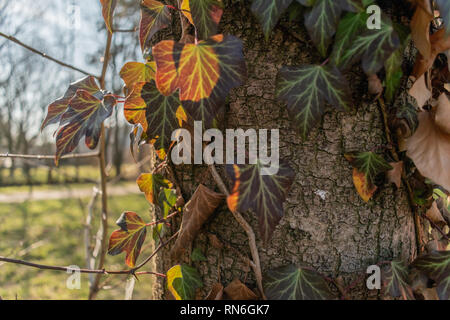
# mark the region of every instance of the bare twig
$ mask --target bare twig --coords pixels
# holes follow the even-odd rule
[[[234,217],[244,230],[246,232],[249,242],[250,250],[252,257],[252,261],[251,265],[254,271],[258,287],[259,290],[263,299],[266,299],[263,288],[262,283],[262,274],[258,249],[256,245],[256,239],[255,234],[252,228],[242,215],[242,214],[236,211],[235,212],[231,211]],[[221,177],[217,171],[214,165],[209,165],[209,168],[212,175],[222,193],[229,197],[229,192]]]
[[[5,154],[0,154],[0,158],[11,158],[28,159],[45,160],[49,159],[53,159],[56,157],[53,155],[37,155],[15,154],[11,154],[7,153]],[[88,152],[90,153],[71,154],[65,155],[61,157],[61,159],[65,159],[84,158],[91,158],[98,157],[100,153],[96,152]]]
[[[108,222],[107,199],[107,184],[106,161],[106,148],[105,127],[102,122],[100,139],[99,160],[100,178],[102,211],[101,214],[101,228],[102,232],[101,241],[101,250],[98,265],[99,269],[103,268],[107,251],[108,237]],[[103,90],[105,87],[105,79],[109,61],[113,34],[108,31],[107,41],[103,61],[102,73],[100,79],[100,85]],[[95,279],[89,294],[89,300],[94,299],[99,290],[100,274],[98,274]]]
[[[0,31],[0,36],[5,38],[23,47],[28,50],[41,56],[46,59],[50,60],[62,66],[73,70],[89,76],[93,76],[97,78],[98,79],[100,79],[100,77],[94,75],[88,72],[69,64],[61,61],[50,56],[30,46],[25,44],[16,38],[10,35],[7,35],[1,32]]]
[[[91,249],[91,240],[92,220],[94,208],[97,199],[100,192],[98,188],[94,186],[93,190],[93,194],[91,199],[88,205],[86,221],[85,227],[84,234],[86,261],[86,267],[92,270],[95,266],[95,260],[92,247]],[[90,273],[89,278],[89,282],[91,288],[94,283],[94,277]]]

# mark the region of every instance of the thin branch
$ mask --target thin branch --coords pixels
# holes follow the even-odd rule
[[[37,155],[15,154],[11,154],[7,153],[5,154],[0,154],[0,158],[9,158],[28,159],[45,160],[49,159],[53,159],[56,157],[53,155]],[[62,156],[61,159],[86,158],[91,158],[98,157],[100,153],[96,152],[89,152],[91,153],[70,154]]]
[[[258,249],[256,245],[256,239],[255,234],[252,228],[242,215],[242,214],[236,211],[235,212],[231,211],[234,217],[244,230],[247,234],[248,239],[253,262],[251,265],[254,271],[258,287],[262,297],[266,300],[262,284],[262,274]],[[215,165],[209,165],[209,168],[212,175],[222,193],[229,197],[229,191],[216,169]]]
[[[100,181],[102,210],[101,215],[101,228],[102,232],[101,243],[101,249],[98,266],[99,269],[103,268],[107,252],[108,238],[108,221],[107,198],[107,184],[106,161],[106,148],[105,127],[103,122],[101,128],[99,158]],[[109,61],[111,54],[110,52],[112,43],[113,33],[108,32],[106,47],[104,53],[103,65],[100,80],[100,85],[102,89],[105,89],[105,80]],[[99,290],[100,274],[95,277],[95,278],[89,294],[89,300],[94,299]]]
[[[10,35],[7,35],[1,32],[0,31],[0,36],[5,38],[23,47],[28,50],[41,56],[46,59],[50,60],[62,66],[73,70],[89,76],[93,76],[97,78],[98,79],[100,79],[100,77],[94,75],[88,72],[69,64],[61,61],[50,56],[26,44],[25,44],[16,38]]]

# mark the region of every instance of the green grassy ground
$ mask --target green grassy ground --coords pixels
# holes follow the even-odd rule
[[[85,260],[83,234],[83,229],[86,213],[86,205],[90,199],[68,199],[66,200],[25,202],[21,204],[0,204],[0,255],[44,264],[66,266],[75,264],[85,268]],[[86,299],[88,294],[88,275],[82,275],[81,290],[69,290],[66,286],[67,274],[63,272],[42,270],[0,262],[0,296],[4,299],[67,299]],[[118,227],[114,224],[122,212],[128,210],[138,212],[144,220],[150,221],[150,206],[142,195],[129,195],[109,198],[110,232]],[[98,295],[98,299],[124,299],[126,276],[123,276],[104,276],[101,280],[106,281],[105,287]],[[151,298],[153,275],[142,275],[136,284],[133,298],[140,299],[147,299]],[[125,269],[124,254],[115,257],[107,256],[106,263],[106,269],[119,270]],[[152,239],[148,237],[140,258],[146,257],[152,250]],[[96,204],[96,220],[98,221],[99,204]],[[142,270],[152,270],[150,264]]]

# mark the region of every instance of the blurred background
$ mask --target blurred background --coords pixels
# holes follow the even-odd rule
[[[94,241],[99,224],[100,200],[95,188],[98,184],[100,176],[97,159],[64,159],[57,169],[52,160],[0,158],[0,255],[44,264],[64,266],[75,265],[86,268],[85,245]],[[50,126],[40,133],[40,126],[46,114],[47,105],[63,95],[69,84],[83,77],[81,73],[61,66],[38,55],[0,36],[0,154],[54,155],[55,149],[54,133],[56,126]],[[101,11],[100,1],[86,0],[0,0],[0,32],[13,37],[43,53],[96,75],[100,75],[107,35]],[[129,135],[131,128],[124,120],[121,104],[115,110],[113,115],[106,123],[107,159],[110,232],[116,228],[115,221],[123,211],[135,211],[144,218],[150,219],[150,206],[137,188],[135,181],[140,171],[147,169],[151,159],[144,157],[151,152],[140,152],[135,161],[131,156]],[[81,290],[70,290],[66,288],[67,274],[62,272],[44,271],[0,262],[0,297],[8,299],[83,299],[88,297],[88,276],[83,275]],[[119,76],[120,69],[126,61],[142,61],[137,32],[122,32],[114,35],[106,82],[107,89],[122,96],[122,81]],[[134,29],[139,23],[139,0],[121,0],[116,10],[115,25],[124,30]],[[123,299],[125,294],[126,276],[105,277],[98,299]],[[136,283],[133,298],[146,299],[151,297],[151,276],[145,275]],[[106,262],[107,269],[125,269],[124,256],[114,257],[108,256]],[[83,153],[88,151],[82,140],[75,153]],[[86,228],[90,228],[92,238],[85,240]],[[86,225],[87,218],[92,218],[92,224]],[[151,252],[150,247],[143,250]]]

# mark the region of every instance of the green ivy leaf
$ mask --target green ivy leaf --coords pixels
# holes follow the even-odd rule
[[[288,266],[269,271],[263,279],[263,283],[265,294],[269,300],[328,300],[334,298],[324,278],[314,271],[309,268],[303,267],[297,267],[293,265]]]
[[[190,14],[192,18],[193,23],[197,29],[199,39],[206,39],[216,34],[217,34],[217,29],[221,19],[223,11],[221,2],[214,0],[183,0],[189,2]]]
[[[385,285],[384,285],[386,293],[389,293],[393,298],[401,297],[405,300],[415,300],[414,296],[413,291],[409,283],[409,271],[407,265],[401,261],[391,261],[387,271],[385,272],[384,279]]]
[[[268,38],[270,33],[273,29],[277,23],[279,19],[283,13],[289,6],[292,2],[292,0],[253,0],[251,11],[255,14],[263,28],[266,39]]]
[[[204,255],[200,249],[198,248],[196,248],[192,251],[191,256],[191,260],[195,262],[207,261],[206,257]]]
[[[349,110],[352,104],[351,97],[351,93],[347,81],[337,68],[333,67],[312,65],[303,65],[298,67],[283,67],[278,74],[277,78],[276,93],[278,99],[287,103],[289,113],[296,123],[303,138],[306,139],[310,130],[321,117],[325,109],[325,101],[338,109],[345,110]]]
[[[342,60],[344,53],[352,44],[352,43],[357,36],[366,27],[366,23],[368,16],[365,10],[357,13],[350,12],[345,15],[340,21],[337,30],[332,53],[331,56],[331,62],[337,66],[341,65],[343,61]]]
[[[448,35],[450,32],[450,2],[447,0],[436,0],[436,4],[437,3],[439,7],[439,11],[444,21],[446,30]]]
[[[403,55],[403,46],[402,48],[397,49],[385,63],[386,77],[385,83],[386,87],[385,96],[387,102],[391,102],[393,99],[396,92],[400,85],[401,79],[403,75],[402,69]]]
[[[419,125],[419,121],[417,112],[416,107],[412,104],[408,102],[401,104],[398,108],[396,116],[399,119],[404,119],[407,123],[410,129],[411,129],[411,133],[414,133],[417,129]]]
[[[141,15],[139,36],[142,53],[146,50],[150,43],[151,38],[159,31],[165,28],[170,24],[171,20],[171,15],[170,10],[167,6],[160,2],[155,0],[143,0],[141,3]]]
[[[350,67],[359,60],[362,60],[362,65],[363,69],[366,74],[375,74],[382,68],[385,62],[400,45],[400,40],[398,35],[394,28],[390,19],[382,14],[381,29],[367,29],[359,35],[352,41],[348,41],[348,45],[340,57],[338,66],[343,69],[346,69]]]
[[[111,95],[104,95],[101,93],[101,100],[84,89],[79,89],[71,100],[67,109],[61,117],[60,123],[61,127],[57,133],[56,142],[55,164],[58,165],[60,157],[73,151],[77,146],[81,138],[85,137],[86,146],[91,149],[95,149],[99,140],[101,132],[101,126],[104,120],[111,116],[113,109],[117,102],[115,98]]]
[[[157,88],[155,83],[152,79],[150,82],[139,82],[134,85],[131,93],[127,98],[124,105],[124,109],[125,117],[134,124],[139,122],[143,127],[146,134],[147,141],[151,141],[155,148],[163,159],[172,142],[171,139],[172,132],[180,127],[180,120],[178,116],[181,103],[177,92],[167,96],[163,95]]]
[[[136,181],[140,191],[144,192],[147,200],[151,203],[155,205],[161,206],[160,199],[160,193],[165,189],[170,189],[174,186],[170,181],[166,179],[160,174],[142,173],[137,179]]]
[[[429,277],[435,281],[437,285],[436,289],[439,297],[442,300],[450,300],[450,251],[435,251],[431,253],[418,258],[413,262],[413,266],[425,273]]]
[[[338,26],[339,20],[343,10],[349,10],[354,11],[355,9],[352,5],[352,3],[345,0],[335,1],[337,0],[317,0],[312,8],[305,16],[305,25],[311,38],[322,56],[325,57],[329,46],[336,31],[336,27]]]
[[[353,166],[357,168],[361,172],[365,175],[365,176],[371,183],[375,183],[375,178],[380,174],[392,169],[392,166],[382,157],[373,152],[362,152],[354,155]]]
[[[187,265],[183,264],[184,265],[176,265],[167,271],[167,283],[168,289],[173,295],[177,300],[193,300],[195,297],[195,293],[196,289],[202,287],[203,285],[201,278],[199,274],[196,269]]]
[[[259,163],[252,165],[227,165],[227,172],[233,183],[233,190],[227,198],[228,207],[232,212],[239,211],[245,212],[250,209],[254,210],[258,218],[261,237],[267,244],[270,239],[277,225],[284,214],[283,203],[294,180],[295,176],[294,170],[284,161],[280,161],[277,173],[272,175],[262,175],[263,166]]]

